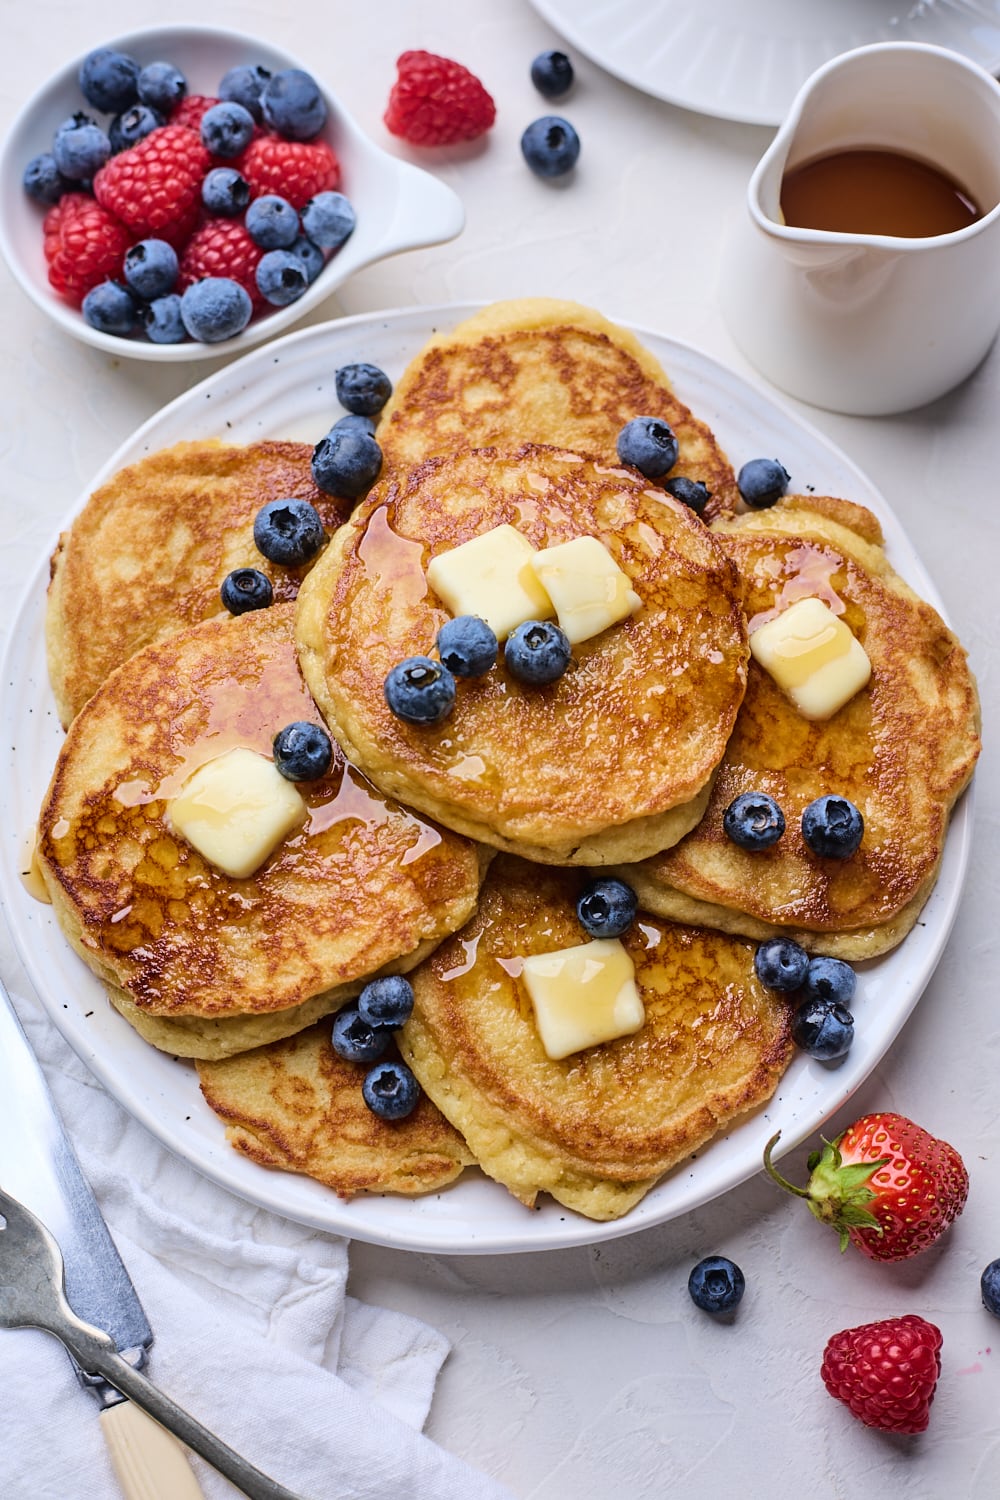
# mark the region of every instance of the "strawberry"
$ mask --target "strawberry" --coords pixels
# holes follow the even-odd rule
[[[201,200],[201,182],[211,163],[210,155],[195,132],[182,126],[169,124],[153,131],[135,145],[112,157],[95,176],[93,185],[96,199],[134,232],[137,238],[160,237],[179,247],[189,237],[197,221]]]
[[[167,122],[172,125],[181,126],[199,134],[202,119],[209,109],[222,101],[216,97],[199,95],[189,95],[182,99],[171,113]]]
[[[87,193],[70,192],[64,195],[47,213],[43,222],[44,252],[48,267],[48,278],[51,286],[75,306],[80,306],[87,292],[105,280],[121,277],[124,254],[133,242],[130,232]]]
[[[178,290],[183,291],[194,282],[206,277],[228,277],[238,282],[249,294],[256,307],[264,303],[256,282],[256,268],[264,252],[253,240],[241,221],[227,218],[210,218],[196,230],[181,253],[178,277]]]
[[[477,77],[458,62],[424,51],[406,51],[397,59],[397,78],[390,93],[383,121],[390,132],[416,145],[433,146],[471,140],[483,135],[494,123],[496,112],[494,101]]]
[[[262,133],[252,141],[240,158],[232,163],[250,185],[252,198],[273,193],[283,197],[299,211],[317,193],[337,188],[340,180],[339,162],[331,148],[324,141],[297,142]]]
[[[821,1370],[822,1378],[830,1394],[847,1405],[852,1414],[868,1426],[905,1435],[926,1431],[940,1369],[941,1332],[936,1326],[915,1315],[905,1315],[847,1329],[832,1336],[825,1347]]]
[[[969,1192],[969,1179],[964,1163],[956,1149],[900,1114],[885,1112],[862,1116],[833,1142],[824,1142],[824,1150],[811,1153],[807,1163],[812,1176],[804,1190],[782,1179],[770,1162],[777,1136],[767,1143],[763,1164],[774,1180],[788,1191],[807,1200],[811,1213],[838,1230],[842,1252],[849,1242],[871,1259],[887,1262],[905,1260],[930,1247],[961,1212]]]

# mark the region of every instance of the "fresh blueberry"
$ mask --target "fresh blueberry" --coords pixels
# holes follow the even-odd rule
[[[521,150],[527,164],[536,175],[547,178],[561,177],[574,167],[580,153],[580,140],[573,126],[563,118],[555,116],[544,116],[528,125],[521,137]]]
[[[815,1000],[849,1006],[855,994],[857,979],[855,971],[850,964],[832,957],[818,956],[810,959],[802,986],[802,1000]]]
[[[115,336],[127,336],[135,329],[137,321],[137,310],[135,301],[126,287],[114,280],[107,280],[90,290],[84,298],[81,310],[85,322],[98,331]]]
[[[742,465],[737,477],[738,490],[745,503],[752,508],[761,509],[771,507],[786,493],[790,480],[790,475],[779,461],[757,457]]]
[[[159,239],[147,239],[139,242],[126,252],[123,264],[124,277],[127,285],[137,296],[148,302],[167,294],[173,290],[177,277],[179,265],[177,253],[166,241]]]
[[[676,499],[686,505],[698,515],[702,515],[708,502],[711,497],[711,493],[703,482],[695,481],[682,476],[665,480],[664,489]]]
[[[211,343],[223,341],[241,332],[249,323],[253,309],[251,298],[244,288],[231,278],[209,277],[192,284],[183,292],[181,300],[181,314],[184,325],[191,337],[202,342]]]
[[[55,204],[64,193],[70,190],[76,185],[60,173],[52,153],[44,153],[31,158],[23,174],[23,183],[26,193],[35,201],[49,206]]]
[[[79,85],[86,100],[95,108],[107,114],[118,114],[136,102],[139,65],[133,58],[114,49],[104,47],[92,51],[84,60],[79,71]]]
[[[249,143],[254,133],[255,121],[250,112],[241,105],[230,101],[224,101],[209,108],[202,117],[200,128],[201,141],[212,155],[226,159],[240,155]]]
[[[218,97],[222,100],[238,103],[248,110],[256,122],[260,123],[262,118],[261,105],[261,96],[264,88],[271,76],[271,71],[259,66],[236,66],[228,70],[222,77],[217,92]]]
[[[320,515],[310,501],[298,498],[284,498],[269,502],[260,508],[255,517],[253,529],[254,541],[261,554],[270,561],[286,567],[299,567],[311,562],[321,551],[326,541],[326,535]]]
[[[1000,1318],[1000,1259],[996,1259],[986,1266],[982,1274],[980,1283],[983,1304],[989,1312]]]
[[[677,461],[679,450],[677,439],[670,425],[658,417],[640,416],[629,421],[618,434],[616,446],[618,457],[622,462],[638,469],[645,477],[655,479],[667,474]]]
[[[282,307],[291,304],[303,294],[309,283],[305,265],[291,251],[284,249],[267,250],[257,264],[255,275],[257,287],[263,297],[272,305]]]
[[[498,648],[497,636],[486,621],[475,615],[463,615],[446,621],[439,631],[436,642],[441,661],[456,677],[471,678],[482,676],[495,665]]]
[[[202,203],[211,214],[223,217],[236,217],[245,210],[250,201],[250,184],[234,167],[215,167],[206,174],[202,182]]]
[[[247,612],[269,607],[273,601],[273,589],[270,581],[264,573],[259,570],[247,567],[234,570],[227,575],[222,584],[220,594],[223,605],[232,615],[239,615]]]
[[[688,1289],[691,1297],[697,1307],[711,1314],[726,1313],[736,1308],[745,1293],[745,1278],[739,1267],[726,1256],[710,1256],[703,1259],[692,1269],[688,1281]]]
[[[298,258],[303,263],[308,283],[312,284],[322,270],[325,264],[325,257],[321,249],[310,239],[305,234],[300,234],[289,248],[292,254]]]
[[[109,128],[109,139],[112,153],[116,154],[127,149],[164,124],[164,117],[146,105],[136,104],[114,118]]]
[[[546,98],[555,99],[567,94],[574,81],[574,71],[570,58],[560,50],[547,50],[536,56],[531,65],[530,76],[535,87]]]
[[[369,982],[360,992],[357,1002],[359,1012],[362,1018],[374,1026],[392,1029],[402,1026],[410,1017],[414,1003],[414,994],[411,982],[401,975],[388,975]]]
[[[334,191],[324,191],[311,198],[304,207],[301,214],[303,229],[316,245],[324,249],[335,249],[345,242],[355,228],[356,218],[353,206],[344,194]]]
[[[754,961],[755,972],[760,983],[769,989],[789,993],[800,989],[804,981],[809,964],[809,955],[801,946],[790,939],[779,937],[761,943],[756,949]]]
[[[261,107],[264,121],[281,136],[291,140],[304,141],[313,138],[322,129],[327,117],[327,107],[316,80],[302,69],[286,69],[275,73],[266,83],[261,95]]]
[[[166,117],[187,94],[187,82],[185,76],[174,64],[164,61],[153,61],[140,69],[137,80],[137,93],[139,101]]]
[[[52,154],[58,170],[63,177],[77,181],[91,178],[108,159],[111,154],[111,144],[107,134],[83,113],[79,113],[59,127],[53,139]]]
[[[392,384],[383,370],[370,363],[356,363],[338,368],[335,373],[335,387],[338,400],[347,411],[356,414],[374,416],[384,407],[392,392]]]
[[[378,1117],[385,1120],[398,1120],[410,1114],[416,1106],[420,1096],[419,1084],[410,1069],[402,1061],[389,1061],[384,1063],[378,1063],[365,1077],[362,1087],[362,1095],[369,1109]]]
[[[163,344],[181,343],[187,336],[181,314],[181,296],[175,292],[155,299],[140,309],[139,318],[149,340],[154,343]]]
[[[581,892],[576,904],[577,919],[590,937],[598,939],[619,937],[631,927],[636,915],[638,903],[634,889],[624,881],[613,877],[597,877],[590,881]]]
[[[736,797],[726,809],[723,815],[723,830],[733,843],[744,849],[755,851],[766,849],[775,843],[785,831],[785,818],[778,804],[766,793],[745,793]]]
[[[327,774],[333,761],[333,747],[329,734],[322,726],[306,721],[296,721],[283,727],[274,738],[272,747],[274,763],[282,776],[291,781],[302,782],[317,780]]]
[[[554,623],[547,621],[529,621],[520,625],[508,636],[504,648],[505,666],[516,679],[532,685],[552,684],[564,674],[571,660],[571,645],[565,633]]]
[[[855,853],[861,842],[864,831],[864,822],[861,812],[849,799],[834,795],[825,795],[806,806],[802,816],[802,835],[806,844],[815,854],[829,858],[846,859]]]
[[[376,421],[372,418],[358,413],[347,413],[334,423],[331,431],[342,431],[362,432],[374,437],[376,430]]]
[[[300,227],[298,212],[286,199],[276,194],[264,194],[253,201],[248,207],[244,222],[250,236],[258,246],[267,250],[288,249],[299,235]]]
[[[437,723],[450,713],[456,698],[456,680],[452,673],[440,663],[425,656],[414,656],[397,663],[385,677],[384,694],[387,705],[393,715],[407,723],[422,725]]]
[[[326,493],[350,499],[357,498],[370,488],[379,475],[382,465],[382,450],[372,435],[362,431],[352,430],[337,425],[314,448],[311,464],[312,476],[318,487]]]
[[[844,1057],[850,1049],[854,1036],[854,1018],[845,1005],[833,1000],[807,999],[796,1007],[790,1020],[790,1032],[795,1045],[808,1055],[823,1061],[831,1061]]]
[[[374,1027],[361,1017],[355,1003],[342,1009],[335,1015],[332,1026],[331,1042],[334,1052],[345,1061],[360,1063],[371,1063],[381,1057],[392,1043],[392,1030]]]

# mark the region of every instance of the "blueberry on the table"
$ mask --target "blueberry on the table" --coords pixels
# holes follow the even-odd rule
[[[387,705],[394,716],[408,723],[422,725],[437,723],[451,711],[456,698],[456,681],[454,675],[442,664],[428,657],[418,655],[399,662],[387,674],[384,684],[384,694]]]
[[[401,1026],[410,1018],[414,1003],[414,993],[410,981],[401,975],[388,975],[369,982],[360,992],[357,1003],[361,1017],[375,1027],[393,1029]]]
[[[559,626],[549,621],[528,621],[518,626],[507,638],[504,649],[504,660],[507,668],[516,679],[530,685],[545,685],[553,683],[564,674],[571,660],[571,645],[566,635]]]
[[[417,1105],[420,1095],[420,1088],[414,1075],[404,1062],[391,1060],[377,1065],[366,1075],[362,1085],[362,1096],[369,1109],[379,1118],[390,1121],[401,1119],[409,1115]]]
[[[722,1256],[709,1256],[701,1260],[692,1270],[688,1279],[688,1290],[695,1305],[704,1311],[713,1314],[726,1313],[736,1308],[745,1293],[745,1278],[740,1268],[729,1258]]]
[[[265,252],[256,266],[255,276],[257,287],[264,299],[272,305],[282,307],[291,304],[303,294],[310,283],[304,263],[288,249],[277,249]]]
[[[89,180],[104,164],[111,154],[111,145],[108,135],[96,123],[83,113],[77,113],[58,128],[53,138],[52,153],[59,173],[76,183],[82,180]]]
[[[113,48],[103,47],[94,50],[85,57],[79,71],[78,82],[85,99],[95,108],[107,114],[117,114],[136,102],[139,66],[135,59]]]
[[[546,178],[555,178],[565,175],[575,166],[580,152],[580,139],[574,127],[565,119],[555,116],[544,116],[528,125],[521,136],[521,150],[526,163],[536,175]]]
[[[780,839],[785,830],[785,820],[783,812],[775,800],[767,793],[742,793],[729,804],[723,815],[723,829],[728,838],[739,847],[751,851],[759,851],[770,847]]]
[[[165,61],[155,61],[141,67],[137,79],[137,93],[139,101],[166,117],[187,94],[187,81],[185,76],[173,63]]]
[[[779,937],[760,943],[755,952],[754,965],[758,981],[767,988],[782,992],[792,992],[800,989],[805,979],[809,963],[809,955],[799,944],[790,939]]]
[[[817,956],[810,959],[802,985],[802,996],[804,1000],[818,1000],[837,1003],[848,1006],[854,997],[857,983],[856,972],[850,964],[832,957]]]
[[[295,141],[306,141],[317,135],[327,119],[327,107],[317,81],[304,70],[292,68],[276,72],[266,82],[261,95],[261,108],[264,121],[281,136]]]
[[[983,1304],[989,1312],[1000,1318],[1000,1258],[989,1263],[982,1272],[980,1285]]]
[[[744,464],[737,475],[737,486],[744,503],[753,508],[759,509],[771,507],[786,493],[790,480],[790,475],[779,461],[765,458],[755,458]]]
[[[382,410],[392,392],[392,384],[385,372],[374,364],[359,362],[338,368],[335,373],[335,386],[337,399],[347,412],[369,416],[373,416]]]
[[[485,620],[473,615],[462,615],[445,622],[438,633],[436,642],[441,661],[456,676],[470,678],[482,676],[496,664],[498,641],[495,633]]]
[[[289,201],[276,193],[260,195],[247,208],[244,223],[248,233],[257,245],[267,250],[290,248],[300,232],[299,214]]]
[[[249,143],[254,133],[255,122],[251,113],[240,104],[230,101],[223,101],[208,108],[201,120],[200,131],[202,143],[212,155],[226,159],[233,158],[240,155]]]
[[[365,493],[378,477],[382,466],[382,450],[372,435],[362,431],[344,427],[337,424],[314,448],[311,463],[312,476],[319,489],[331,495],[353,499]]]
[[[703,482],[694,480],[684,476],[679,476],[665,480],[664,489],[676,499],[686,505],[698,515],[702,515],[712,494]]]
[[[281,729],[274,737],[272,747],[274,763],[281,775],[290,781],[305,782],[319,779],[327,774],[333,762],[333,747],[329,734],[322,726],[306,721],[294,721]]]
[[[240,333],[250,321],[253,305],[249,294],[237,281],[227,277],[207,277],[188,286],[181,296],[181,315],[185,328],[191,337],[205,343],[221,342]]]
[[[155,110],[144,104],[135,104],[115,117],[111,123],[108,133],[112,153],[117,154],[127,149],[164,124],[164,117]]]
[[[88,325],[101,332],[111,335],[125,337],[135,329],[137,320],[137,305],[129,290],[119,282],[108,280],[98,285],[88,292],[84,298],[81,309],[84,320]]]
[[[210,170],[203,179],[201,193],[203,205],[211,215],[223,217],[235,217],[245,210],[250,201],[250,185],[238,170],[232,167],[217,167]]]
[[[273,589],[270,581],[264,573],[259,570],[247,567],[234,570],[228,574],[221,585],[220,594],[223,605],[232,615],[238,615],[251,611],[269,607],[273,601]]]
[[[391,1044],[392,1036],[390,1029],[375,1027],[361,1017],[356,1003],[337,1011],[332,1023],[331,1044],[335,1053],[344,1060],[357,1063],[371,1063],[381,1057]]]
[[[181,343],[187,336],[181,314],[181,296],[176,293],[170,293],[165,296],[153,299],[150,303],[140,309],[139,319],[150,342],[161,344]]]
[[[574,81],[574,70],[571,60],[564,52],[557,50],[546,50],[536,56],[531,65],[530,72],[531,80],[536,88],[544,97],[552,99],[561,97],[568,92]]]
[[[306,272],[307,282],[311,285],[322,270],[326,262],[323,252],[315,243],[304,234],[300,234],[288,249],[302,262]]]
[[[175,249],[163,239],[145,239],[129,248],[124,257],[123,272],[126,284],[137,296],[148,302],[172,292],[177,278],[179,263]]]
[[[579,922],[590,937],[597,939],[621,937],[631,926],[639,906],[635,890],[626,881],[613,877],[596,877],[585,886],[577,899],[576,910]]]
[[[253,533],[256,547],[269,561],[288,567],[299,567],[311,562],[325,546],[326,535],[320,515],[310,501],[298,498],[284,498],[268,502],[258,510],[254,520]]]
[[[218,86],[217,95],[222,100],[238,103],[248,110],[256,122],[262,121],[261,98],[263,90],[271,76],[270,71],[260,65],[254,66],[241,65],[230,68],[223,76]]]
[[[56,164],[54,156],[50,153],[42,153],[32,158],[25,169],[22,180],[25,191],[34,201],[50,206],[56,203],[63,194],[74,187],[73,182],[63,176]]]
[[[792,1039],[798,1048],[818,1060],[831,1061],[844,1057],[850,1049],[854,1038],[854,1018],[846,1006],[835,1000],[805,999],[792,1013],[790,1028]]]
[[[806,807],[802,816],[802,836],[809,849],[822,857],[844,859],[854,854],[860,845],[864,831],[863,817],[856,805],[847,798],[835,795],[826,795],[815,800]]]
[[[640,416],[629,421],[618,434],[616,445],[618,457],[622,462],[638,469],[645,477],[655,479],[667,474],[677,461],[679,450],[677,439],[670,425],[658,417]]]
[[[356,223],[355,211],[349,199],[342,193],[330,190],[318,193],[304,205],[301,215],[303,228],[308,236],[321,248],[330,250],[338,248],[352,233]]]

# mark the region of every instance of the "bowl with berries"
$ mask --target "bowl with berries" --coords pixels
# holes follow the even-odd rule
[[[230,30],[186,24],[148,29],[102,42],[61,70],[24,106],[8,133],[0,160],[0,248],[20,286],[63,330],[111,354],[154,361],[186,361],[239,353],[286,330],[362,267],[403,250],[444,242],[461,232],[465,216],[459,198],[433,175],[382,150],[368,139],[327,85],[298,60],[271,44]]]

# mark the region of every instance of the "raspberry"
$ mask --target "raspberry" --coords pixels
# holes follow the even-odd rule
[[[186,128],[198,134],[203,116],[208,110],[222,101],[215,97],[199,95],[191,95],[182,99],[169,116],[169,124]]]
[[[407,51],[397,59],[398,76],[390,94],[383,121],[390,132],[416,145],[432,146],[476,139],[492,126],[496,113],[494,101],[478,79],[461,64],[425,51]]]
[[[339,162],[330,147],[323,141],[304,143],[264,134],[252,141],[242,156],[234,164],[250,185],[252,198],[267,194],[276,194],[284,198],[300,211],[315,194],[337,188],[340,180]]]
[[[156,237],[164,239],[176,247],[187,239],[197,222],[201,200],[201,182],[211,163],[211,158],[197,134],[182,126],[169,124],[152,132],[132,147],[111,158],[94,178],[94,192],[98,202],[136,233],[137,238]]]
[[[256,283],[256,268],[264,252],[252,239],[241,221],[225,218],[215,218],[208,220],[196,230],[181,255],[178,277],[178,290],[183,291],[191,284],[207,277],[227,277],[233,279],[248,292],[256,308],[264,302]]]
[[[826,1346],[820,1372],[829,1393],[848,1406],[851,1412],[866,1425],[888,1431],[910,1434],[924,1431],[928,1425],[930,1409],[941,1367],[940,1352],[942,1337],[939,1328],[916,1315],[905,1315],[845,1330],[831,1336]]]
[[[75,306],[80,306],[87,292],[105,280],[120,277],[125,253],[132,243],[132,237],[127,229],[87,193],[67,193],[46,214],[43,225],[45,257],[49,267],[48,276],[51,286]]]

